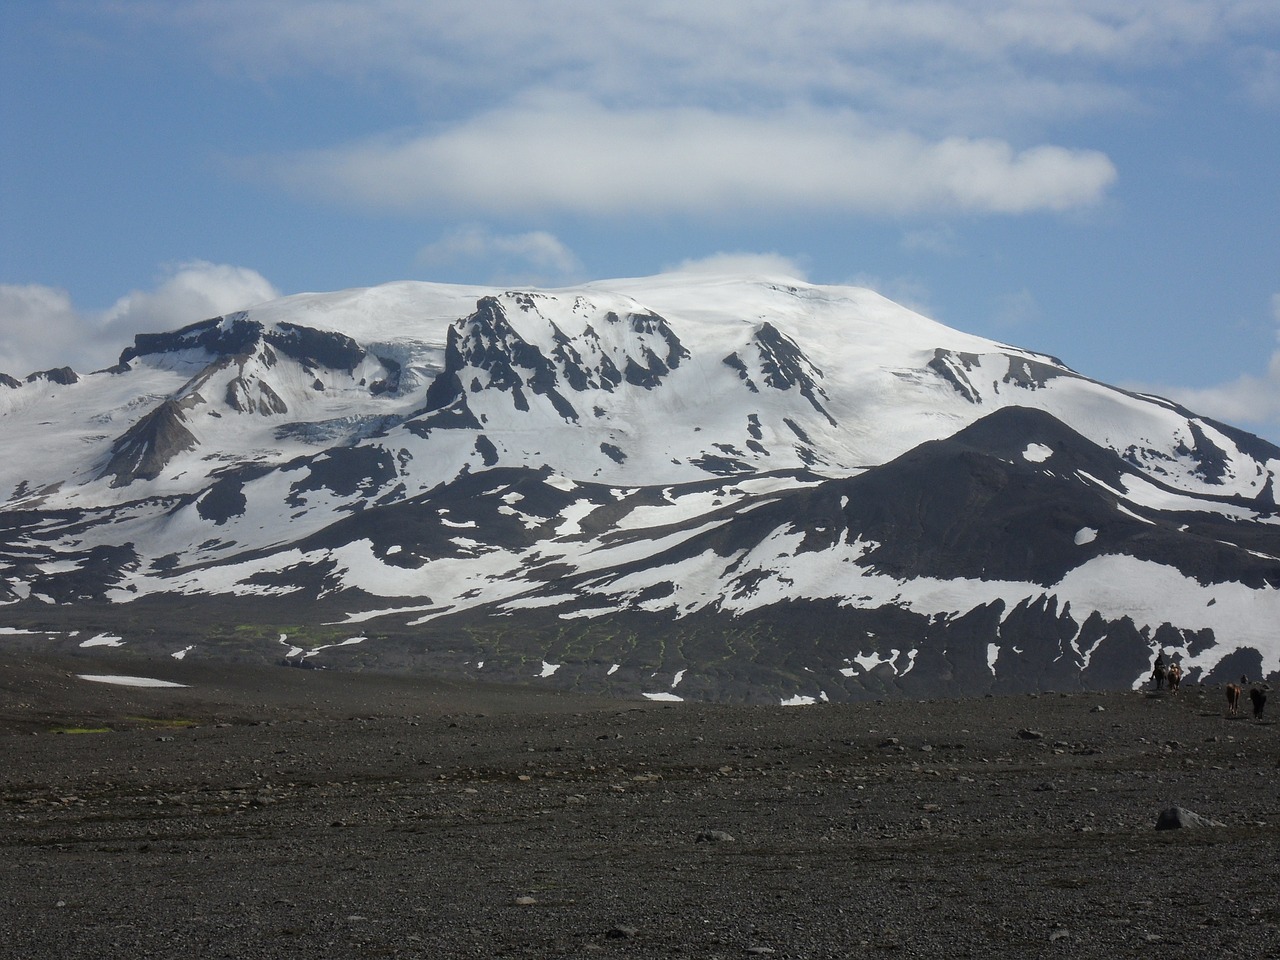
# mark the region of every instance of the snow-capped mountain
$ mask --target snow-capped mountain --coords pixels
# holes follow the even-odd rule
[[[1,465],[0,619],[49,643],[113,642],[175,655],[268,657],[290,663],[354,662],[649,696],[796,702],[869,696],[1135,685],[1160,651],[1183,661],[1192,681],[1280,672],[1280,528],[1273,488],[1280,448],[1165,401],[1099,384],[1050,357],[951,330],[864,289],[764,279],[672,275],[544,291],[505,291],[409,282],[338,293],[298,295],[163,334],[139,335],[112,369],[84,375],[65,369],[0,381]]]

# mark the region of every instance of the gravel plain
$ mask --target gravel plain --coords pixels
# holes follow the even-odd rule
[[[1228,716],[1222,689],[1185,686],[1180,692],[1050,693],[1028,696],[787,708],[626,702],[363,673],[132,659],[110,651],[62,658],[23,651],[0,655],[0,958],[547,957],[1280,957],[1280,774],[1277,729],[1267,717]],[[1156,831],[1160,812],[1176,805],[1216,824]],[[80,679],[124,674],[169,680],[183,687],[132,687]]]

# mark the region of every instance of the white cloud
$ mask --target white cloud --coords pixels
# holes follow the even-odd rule
[[[593,216],[691,214],[743,218],[766,212],[895,214],[937,210],[1008,214],[1069,210],[1097,202],[1116,177],[1115,167],[1103,153],[1045,145],[1018,151],[1002,140],[953,137],[931,140],[903,131],[874,130],[850,112],[799,108],[765,114],[730,114],[699,108],[611,109],[580,96],[544,94],[470,119],[444,130],[404,140],[381,139],[264,162],[271,175],[296,189],[386,210],[482,211],[497,215],[556,213]]]
[[[85,334],[84,325],[66,291],[39,285],[0,285],[0,373],[20,378],[38,370],[65,365],[67,361],[60,358],[54,347],[64,347]]]
[[[307,72],[400,76],[433,95],[471,91],[501,96],[535,85],[584,90],[637,102],[703,102],[696,95],[740,98],[815,96],[840,102],[868,91],[910,87],[944,92],[977,67],[1004,74],[1007,80],[1034,79],[1072,81],[1070,65],[1092,67],[1177,62],[1224,44],[1247,41],[1280,22],[1280,10],[1268,0],[803,0],[682,3],[664,2],[600,3],[596,0],[476,0],[462,5],[441,0],[230,0],[200,4],[119,1],[113,8],[146,23],[167,22],[185,30],[224,64],[236,64],[253,75]]]
[[[359,79],[363,90],[388,88],[420,105],[419,135],[394,135],[245,163],[244,167],[307,194],[365,209],[499,219],[552,212],[597,217],[817,212],[848,214],[1061,212],[1096,202],[1116,177],[1111,160],[1083,144],[1061,144],[1047,131],[1080,118],[1159,107],[1168,69],[1193,62],[1254,64],[1245,80],[1261,98],[1274,82],[1267,55],[1247,57],[1280,26],[1280,3],[1257,0],[755,0],[751,3],[566,0],[477,0],[461,5],[440,0],[238,0],[193,4],[119,0],[110,10],[146,25],[168,24],[221,68],[260,78],[326,75]]]
[[[0,285],[0,370],[18,378],[40,369],[69,366],[83,372],[112,365],[136,333],[171,329],[253,305],[280,296],[273,286],[254,270],[198,261],[178,265],[153,291],[132,291],[105,311],[88,311],[77,308],[66,291],[39,285]]]
[[[665,267],[665,271],[689,274],[734,276],[748,275],[784,277],[802,281],[807,281],[807,273],[796,259],[775,253],[729,252],[719,252],[702,258],[684,260],[677,265]]]
[[[1147,391],[1167,397],[1202,415],[1233,425],[1250,425],[1253,430],[1265,430],[1280,443],[1280,353],[1273,353],[1265,373],[1261,375],[1243,374],[1233,381],[1209,388],[1190,388],[1172,387],[1154,388]]]
[[[995,308],[992,320],[997,327],[1008,328],[1017,328],[1033,324],[1041,319],[1042,311],[1037,300],[1029,289],[1024,288],[1018,291],[1006,293],[996,297]]]
[[[1246,373],[1229,382],[1205,388],[1163,387],[1136,387],[1132,388],[1170,398],[1199,414],[1230,424],[1253,430],[1276,442],[1280,442],[1280,350],[1276,350],[1271,355],[1265,372],[1260,375]],[[1274,320],[1280,327],[1280,294],[1274,294],[1270,303]]]
[[[465,263],[485,262],[499,271],[504,282],[560,283],[580,279],[583,267],[576,255],[554,235],[543,230],[514,234],[496,234],[482,225],[466,225],[419,250],[418,259],[423,265],[437,267]]]
[[[180,264],[154,291],[134,291],[122,297],[97,320],[98,335],[131,337],[135,333],[170,329],[277,298],[280,294],[262,275],[248,268],[197,261]]]
[[[957,254],[960,250],[960,244],[956,231],[950,224],[940,223],[905,230],[899,243],[902,249],[911,252],[924,252],[947,256]]]
[[[900,305],[939,322],[945,322],[938,311],[931,303],[932,294],[927,282],[918,277],[904,275],[885,277],[864,273],[858,273],[848,280],[849,284],[873,290]]]
[[[1237,70],[1240,75],[1248,98],[1262,107],[1272,107],[1280,105],[1280,51],[1256,47],[1241,52],[1236,59]]]

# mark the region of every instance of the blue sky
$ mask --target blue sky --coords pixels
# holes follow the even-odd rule
[[[1051,353],[1087,375],[1164,394],[1280,441],[1280,3],[1270,0],[763,0],[680,2],[352,0],[30,0],[0,6],[0,370],[16,375],[67,362],[84,370],[110,361],[139,331],[169,328],[276,296],[410,279],[550,286],[699,265],[789,273],[818,283],[862,283],[956,328]]]

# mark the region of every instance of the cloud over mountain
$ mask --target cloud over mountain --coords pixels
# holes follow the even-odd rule
[[[506,281],[537,285],[551,285],[580,279],[582,264],[574,253],[550,232],[541,230],[512,234],[497,233],[483,225],[469,224],[452,230],[439,239],[423,247],[418,253],[418,261],[425,266],[436,269],[469,262],[484,262],[501,264],[495,271],[495,282],[500,278]]]
[[[1190,387],[1166,384],[1142,388],[1170,396],[1189,406],[1224,421],[1274,431],[1280,423],[1280,348],[1271,353],[1264,372],[1260,374],[1245,373],[1227,382],[1200,387]],[[1280,339],[1280,294],[1274,294],[1271,303],[1273,318],[1277,328],[1277,339]]]
[[[22,376],[44,367],[70,365],[83,370],[109,366],[136,333],[159,330],[252,305],[278,297],[280,293],[259,272],[243,267],[194,261],[174,266],[153,290],[135,290],[121,297],[107,310],[94,311],[75,305],[65,291],[39,285],[0,285],[0,353],[9,375]]]
[[[440,132],[405,138],[385,138],[262,161],[272,177],[293,188],[386,210],[439,208],[500,214],[564,213],[589,216],[696,214],[733,218],[780,212],[897,214],[932,210],[1009,214],[1065,210],[1096,203],[1117,175],[1113,164],[1101,153],[1042,144],[1018,151],[1005,141],[954,136],[933,140],[903,131],[877,131],[847,112],[806,108],[759,114],[738,114],[698,107],[609,108],[584,96],[539,96],[477,116]]]

